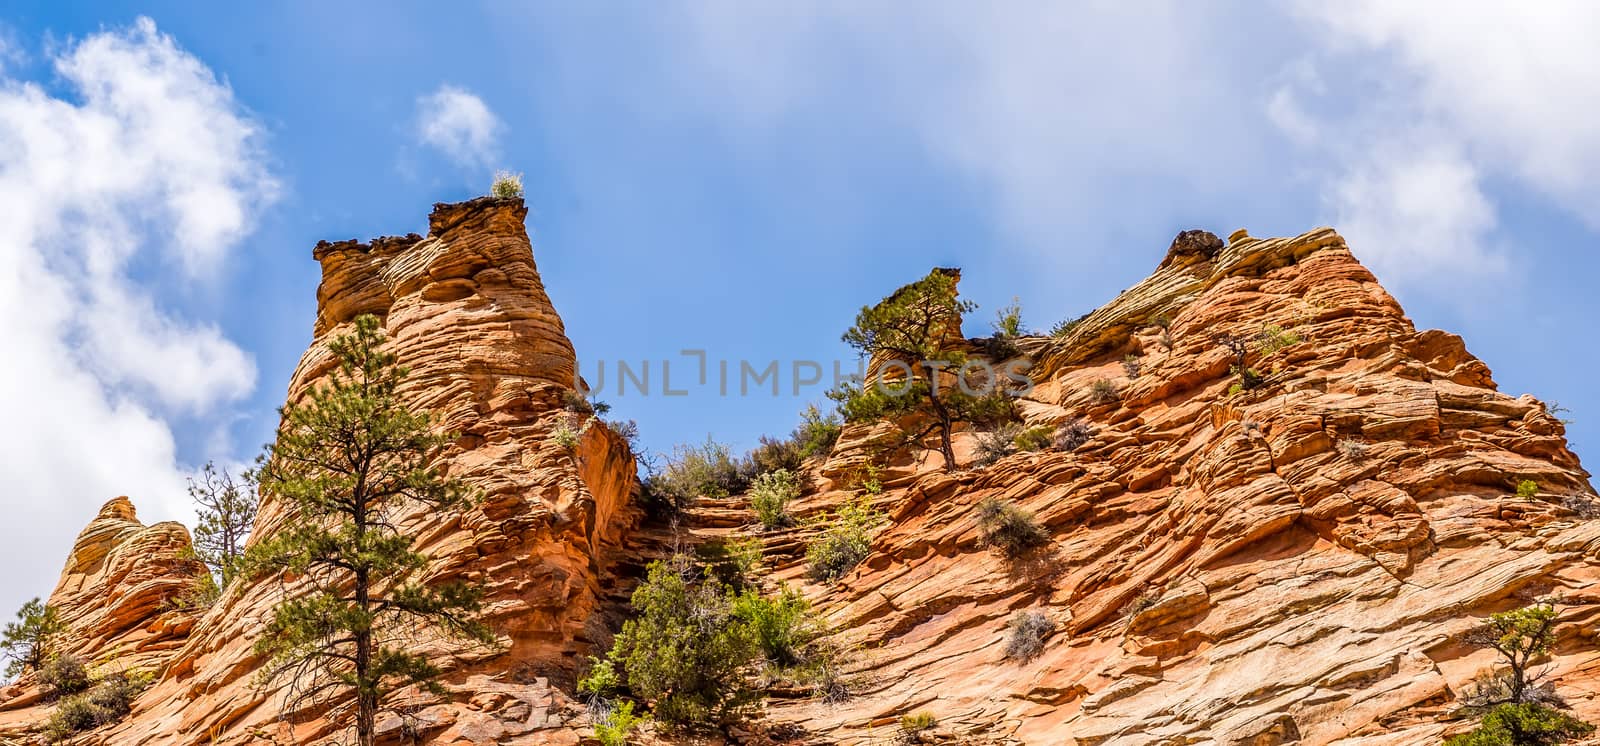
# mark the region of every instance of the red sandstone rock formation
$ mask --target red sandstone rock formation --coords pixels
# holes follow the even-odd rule
[[[629,508],[636,467],[626,444],[602,425],[590,427],[570,453],[549,436],[566,417],[561,396],[575,384],[575,355],[535,269],[520,200],[479,200],[434,208],[428,235],[318,244],[314,253],[324,270],[313,342],[292,379],[288,396],[295,401],[312,389],[333,364],[325,343],[362,313],[378,314],[398,360],[412,371],[401,393],[411,407],[436,412],[444,429],[460,434],[442,466],[481,491],[482,504],[466,513],[436,514],[420,508],[396,519],[432,560],[431,579],[470,578],[487,584],[486,618],[500,633],[504,650],[457,654],[434,647],[456,694],[441,700],[418,695],[407,701],[410,724],[392,715],[379,725],[395,740],[407,729],[443,743],[543,742],[542,732],[573,733],[563,724],[580,715],[550,682],[569,686],[578,655],[590,647],[605,576],[636,513]],[[126,722],[85,737],[88,744],[309,743],[337,732],[318,711],[280,721],[281,684],[259,691],[251,681],[261,662],[250,646],[280,591],[276,581],[234,584],[183,638],[186,625],[161,625],[162,577],[118,594],[136,576],[112,573],[122,549],[188,546],[182,526],[139,528],[125,499],[110,504],[79,540],[56,596],[84,641],[73,648],[119,658],[125,645],[141,641],[151,650],[135,660],[142,668],[159,664],[160,675]],[[269,536],[281,525],[283,505],[267,494],[258,513],[255,537]],[[15,733],[21,721],[42,717],[43,707],[0,719]],[[130,623],[160,630],[136,638],[120,631]],[[106,607],[97,607],[92,597],[110,587]],[[134,570],[160,561],[152,552]]]
[[[902,714],[931,710],[952,742],[1024,744],[1431,744],[1466,725],[1441,719],[1491,655],[1462,644],[1459,635],[1489,613],[1553,594],[1565,598],[1552,677],[1581,716],[1600,721],[1600,659],[1593,636],[1600,609],[1600,524],[1595,493],[1556,420],[1536,398],[1498,393],[1488,368],[1447,332],[1419,331],[1331,229],[1284,240],[1183,233],[1153,275],[1089,316],[1067,337],[1022,339],[1039,385],[1021,404],[1029,425],[1086,419],[1095,435],[1075,450],[1015,454],[985,468],[942,474],[936,453],[911,453],[888,465],[878,507],[889,515],[865,564],[831,587],[804,580],[803,547],[815,524],[763,535],[776,579],[799,584],[852,648],[855,698],[840,705],[780,698],[769,703],[767,722],[801,725],[805,743],[884,743]],[[630,533],[633,459],[614,435],[596,426],[572,454],[550,440],[575,369],[571,347],[537,277],[517,203],[485,200],[436,208],[428,236],[318,245],[324,276],[313,343],[291,382],[290,399],[303,396],[330,364],[324,342],[361,312],[380,314],[402,360],[415,371],[405,394],[462,435],[446,464],[486,493],[483,507],[463,515],[406,515],[437,576],[483,578],[509,649],[495,656],[450,656],[452,697],[408,699],[409,725],[391,713],[382,727],[395,744],[408,728],[427,744],[576,744],[588,729],[568,695],[578,653],[605,635],[595,615],[661,543],[660,531]],[[126,501],[113,501],[81,537],[54,598],[73,622],[73,650],[138,649],[135,660],[162,673],[126,723],[85,736],[97,744],[308,743],[337,730],[315,712],[290,725],[277,722],[279,690],[253,690],[252,633],[274,601],[273,586],[236,585],[199,621],[161,606],[196,569],[177,560],[188,538],[179,526],[139,527]],[[973,508],[993,496],[1034,511],[1053,536],[1050,552],[1012,563],[981,547]],[[873,427],[849,427],[829,461],[812,465],[820,489],[799,501],[797,512],[816,516],[845,500]],[[1270,323],[1297,334],[1303,342],[1248,360],[1266,379],[1260,388],[1234,393],[1227,338],[1252,336]],[[1041,656],[1024,664],[1003,658],[1005,623],[1018,610],[1039,610],[1057,624]],[[693,536],[757,532],[738,497],[702,503],[690,516]],[[24,681],[0,705],[0,734],[17,735],[46,712]],[[269,499],[262,505],[258,537],[280,525],[280,506]],[[1118,399],[1098,402],[1090,387],[1099,378],[1116,383]],[[969,459],[977,433],[959,435],[959,456]],[[1514,487],[1526,479],[1540,486],[1536,497],[1518,497]],[[1130,353],[1140,361],[1137,377],[1121,364]]]

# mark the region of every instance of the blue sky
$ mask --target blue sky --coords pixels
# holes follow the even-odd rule
[[[20,1],[0,13],[0,200],[17,212],[0,231],[0,304],[16,354],[0,362],[9,529],[0,529],[1,561],[30,569],[0,585],[0,604],[47,592],[71,538],[104,499],[129,493],[147,518],[187,518],[181,479],[205,460],[246,461],[269,436],[291,370],[309,340],[318,270],[309,253],[315,241],[424,231],[430,204],[483,194],[496,167],[525,173],[536,261],[589,376],[598,360],[678,360],[683,348],[704,349],[712,360],[850,360],[838,338],[858,307],[937,265],[964,267],[963,294],[981,304],[968,332],[983,333],[997,308],[1018,296],[1035,328],[1093,309],[1149,273],[1180,229],[1288,235],[1329,223],[1340,229],[1420,325],[1459,332],[1507,390],[1562,402],[1580,456],[1600,443],[1600,397],[1592,391],[1600,190],[1600,53],[1582,33],[1597,21],[1590,5],[1549,3],[1512,14],[1455,2],[1447,18],[1423,5],[1096,4],[1026,7],[984,16],[960,5],[812,4],[781,9],[740,4],[340,4],[65,3]],[[741,448],[790,427],[817,387],[800,396],[604,396],[655,451],[712,434]]]

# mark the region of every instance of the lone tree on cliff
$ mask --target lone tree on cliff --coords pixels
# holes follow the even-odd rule
[[[252,529],[258,502],[257,496],[256,473],[252,470],[244,471],[237,482],[226,469],[219,470],[211,463],[207,463],[198,479],[190,478],[188,492],[196,505],[199,519],[194,534],[194,556],[209,568],[219,590],[228,585],[236,574],[244,554],[244,544]]]
[[[413,549],[413,540],[393,523],[396,509],[415,500],[442,511],[467,506],[470,493],[461,481],[441,475],[431,464],[450,438],[434,432],[430,415],[408,411],[395,394],[407,371],[379,347],[383,340],[375,317],[365,314],[355,320],[355,331],[329,343],[338,365],[325,384],[312,390],[306,402],[284,406],[276,443],[268,447],[259,476],[263,492],[287,502],[287,523],[250,550],[245,563],[252,573],[282,573],[289,597],[276,606],[255,649],[273,661],[263,675],[268,682],[288,676],[292,683],[288,710],[340,693],[354,698],[358,743],[372,745],[376,710],[390,693],[411,683],[436,690],[439,672],[405,637],[430,628],[463,642],[492,643],[493,634],[473,617],[480,607],[481,587],[457,582],[430,585],[417,579],[429,559]]]
[[[1557,614],[1553,606],[1541,602],[1535,605],[1491,615],[1487,623],[1465,635],[1468,642],[1494,649],[1509,666],[1508,677],[1503,683],[1503,691],[1481,692],[1484,705],[1535,701],[1533,688],[1541,677],[1529,670],[1533,661],[1550,652],[1555,640],[1554,630]]]
[[[977,307],[957,297],[958,269],[934,269],[927,277],[901,288],[876,305],[862,308],[852,326],[841,339],[878,364],[877,378],[830,392],[848,421],[865,421],[887,417],[905,423],[895,447],[907,445],[936,432],[947,472],[957,468],[952,442],[953,424],[959,421],[1004,419],[1010,412],[1010,400],[997,387],[992,375],[981,381],[961,379],[961,372],[969,359],[959,348],[965,342],[960,327],[963,315]]]
[[[38,670],[48,659],[50,641],[65,628],[56,609],[35,598],[24,604],[18,612],[16,621],[8,623],[0,634],[0,652],[9,662],[5,672],[8,677],[15,677],[29,670]]]

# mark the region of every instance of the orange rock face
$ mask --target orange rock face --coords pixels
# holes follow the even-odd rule
[[[1095,434],[1076,450],[1016,454],[985,468],[944,475],[936,458],[896,463],[876,504],[889,516],[866,563],[835,586],[805,588],[845,639],[858,645],[859,696],[841,706],[783,702],[772,713],[844,743],[867,743],[908,712],[930,710],[945,727],[976,741],[1036,744],[1431,744],[1466,725],[1439,720],[1491,655],[1458,642],[1484,616],[1548,595],[1563,595],[1561,641],[1550,667],[1557,688],[1588,720],[1600,719],[1595,578],[1600,575],[1600,504],[1556,420],[1538,400],[1498,393],[1488,370],[1451,334],[1418,331],[1335,233],[1325,229],[1290,239],[1220,241],[1181,236],[1156,274],[1089,316],[1064,339],[1023,339],[1038,385],[1021,406],[1029,425],[1053,425],[1083,417]],[[982,548],[974,508],[992,496],[1034,512],[1053,538],[1047,553],[1012,562]],[[1056,626],[1040,656],[1025,663],[1004,658],[1008,618],[1023,609],[1043,612]],[[1286,330],[1279,350],[1252,340],[1246,362],[1265,379],[1258,388],[1235,391],[1228,337],[1257,339],[1267,324]],[[801,503],[813,515],[850,495],[841,476]],[[846,473],[863,429],[850,427],[823,474]],[[779,577],[804,583],[804,569],[795,555],[778,555]],[[1118,388],[1115,402],[1094,396],[1094,382],[1104,379]],[[1515,487],[1525,479],[1539,485],[1536,497],[1518,497]],[[769,547],[794,547],[787,536],[769,538]]]
[[[314,254],[324,268],[314,340],[293,377],[288,397],[296,401],[317,385],[333,363],[326,344],[363,312],[378,315],[399,361],[411,370],[401,395],[413,409],[434,411],[445,430],[460,434],[442,467],[480,490],[483,502],[465,513],[440,514],[418,508],[395,519],[431,560],[431,579],[471,578],[487,585],[486,618],[500,635],[503,650],[455,654],[424,639],[418,645],[435,651],[454,693],[442,699],[417,695],[403,701],[410,723],[392,715],[379,725],[389,739],[417,732],[438,743],[576,742],[568,722],[581,715],[551,682],[569,687],[579,653],[589,649],[607,568],[617,555],[624,528],[638,517],[628,506],[635,481],[634,458],[623,440],[596,423],[570,451],[550,438],[557,423],[569,419],[561,397],[574,386],[574,351],[538,277],[523,221],[526,211],[519,200],[483,200],[435,207],[428,235],[319,244]],[[88,735],[84,742],[112,744],[300,743],[338,734],[322,712],[299,713],[280,722],[281,683],[259,690],[252,680],[261,663],[251,644],[280,592],[277,581],[235,584],[190,630],[172,629],[181,650],[165,643],[138,660],[141,667],[160,667],[160,675],[124,723]],[[82,647],[102,652],[124,624],[160,625],[156,588],[135,584],[138,570],[157,561],[155,535],[188,538],[181,526],[138,527],[126,499],[110,504],[80,538],[56,596],[76,629],[84,628]],[[269,536],[283,524],[283,505],[267,495],[258,514],[255,537]],[[147,549],[145,558],[115,577],[105,577],[125,548]],[[102,607],[92,598],[111,588]]]
[[[791,698],[768,702],[767,725],[793,724],[808,744],[877,744],[893,738],[900,715],[931,711],[947,744],[1433,744],[1467,724],[1445,719],[1473,677],[1495,661],[1460,638],[1490,613],[1559,595],[1562,623],[1548,675],[1581,717],[1599,721],[1600,499],[1544,403],[1498,392],[1489,370],[1450,333],[1419,331],[1331,229],[1281,240],[1182,233],[1152,276],[1082,320],[1067,337],[1019,339],[1037,385],[1020,403],[1027,424],[1054,426],[1081,418],[1092,434],[1079,447],[1010,455],[988,466],[944,474],[936,452],[909,453],[881,466],[884,491],[871,499],[886,516],[867,560],[835,585],[807,581],[803,547],[820,523],[762,534],[775,580],[801,586],[849,650],[852,698],[838,705]],[[413,370],[404,395],[460,435],[444,466],[483,490],[483,505],[460,515],[415,511],[399,519],[433,560],[432,577],[481,579],[490,587],[489,616],[507,644],[501,653],[461,655],[433,646],[453,693],[441,699],[412,694],[379,720],[385,743],[576,745],[589,730],[570,690],[580,655],[605,637],[604,600],[619,597],[647,560],[673,541],[659,526],[635,533],[634,461],[623,441],[596,425],[569,451],[552,438],[576,370],[572,348],[538,278],[516,200],[437,206],[427,235],[318,245],[324,274],[313,343],[294,374],[289,399],[305,396],[332,364],[325,344],[362,312],[379,315],[401,361]],[[109,649],[161,674],[126,722],[84,736],[89,744],[313,743],[339,732],[324,711],[279,722],[282,688],[255,689],[254,634],[277,598],[276,584],[238,584],[199,619],[163,608],[197,569],[181,560],[188,534],[178,525],[139,526],[126,500],[112,501],[80,537],[53,599],[72,622],[71,649],[89,654]],[[817,489],[792,506],[800,516],[820,516],[851,496],[880,425],[847,427],[830,459],[809,465]],[[989,497],[1033,511],[1052,538],[1048,550],[1014,561],[983,547],[975,511]],[[759,533],[742,497],[703,501],[689,516],[692,536]],[[1041,612],[1055,627],[1033,660],[1006,659],[1007,623],[1019,610]],[[18,736],[47,712],[25,678],[0,700],[0,736]],[[260,510],[257,537],[282,527],[282,506],[267,497]],[[969,463],[980,434],[962,430],[957,457]],[[1255,387],[1243,382],[1232,340],[1242,340]]]

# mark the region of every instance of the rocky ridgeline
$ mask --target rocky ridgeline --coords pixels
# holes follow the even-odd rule
[[[1020,339],[1039,385],[1020,403],[1027,424],[1054,426],[1082,417],[1092,434],[1079,448],[1015,454],[984,468],[944,474],[936,448],[886,465],[873,503],[888,516],[867,561],[834,585],[809,582],[802,556],[817,523],[763,535],[773,580],[800,586],[850,648],[851,699],[840,704],[775,697],[747,741],[786,731],[811,744],[886,742],[902,714],[931,711],[944,742],[1028,744],[1430,744],[1465,725],[1441,719],[1490,656],[1458,641],[1485,614],[1553,594],[1566,598],[1551,675],[1581,717],[1600,721],[1600,647],[1592,637],[1599,615],[1600,521],[1590,521],[1597,498],[1556,420],[1539,400],[1498,393],[1488,369],[1447,332],[1419,332],[1335,232],[1324,229],[1286,240],[1183,233],[1154,274],[1059,336]],[[501,651],[436,656],[450,672],[445,700],[412,697],[379,724],[388,744],[577,744],[588,733],[586,715],[570,694],[581,656],[606,639],[629,585],[674,539],[663,527],[639,526],[633,455],[607,428],[590,428],[571,452],[553,439],[576,368],[573,349],[536,273],[520,200],[482,200],[435,207],[428,235],[318,244],[323,273],[314,340],[291,381],[289,400],[302,398],[332,365],[325,343],[363,312],[378,315],[410,377],[404,396],[460,435],[445,465],[485,493],[482,506],[457,517],[419,511],[401,520],[433,561],[430,577],[480,579],[489,585],[489,618],[503,634]],[[200,567],[185,558],[189,535],[177,524],[141,525],[124,497],[108,503],[75,544],[52,601],[68,620],[71,653],[160,673],[124,722],[81,738],[88,744],[311,743],[334,732],[324,711],[278,719],[283,690],[254,688],[253,634],[282,590],[274,583],[236,584],[203,614],[171,608]],[[808,464],[815,490],[793,506],[801,516],[821,516],[854,495],[875,427],[848,426],[831,457]],[[1048,552],[1017,563],[982,548],[974,508],[994,496],[1035,512],[1052,536]],[[1238,391],[1228,339],[1254,336],[1271,324],[1300,338],[1259,362],[1262,386]],[[684,527],[695,540],[756,533],[747,503],[737,497],[700,503]],[[1055,626],[1040,656],[1024,664],[1003,657],[1007,621],[1019,610],[1039,611]],[[27,676],[0,700],[0,738],[22,738],[48,711]],[[256,537],[282,526],[282,506],[269,498],[261,505]],[[978,434],[958,433],[958,459],[970,462]],[[1522,481],[1538,484],[1536,496],[1516,496]]]

